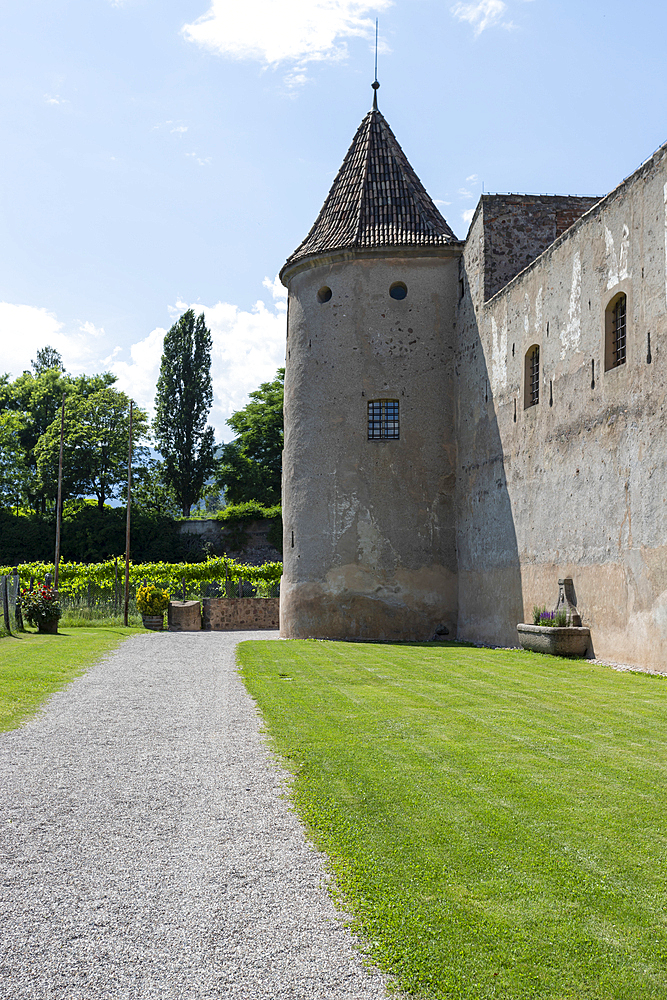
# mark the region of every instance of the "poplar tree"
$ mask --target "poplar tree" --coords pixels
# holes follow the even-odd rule
[[[204,313],[197,317],[192,309],[184,313],[165,335],[156,398],[156,413],[154,428],[157,448],[163,459],[163,476],[166,483],[171,486],[184,516],[189,516],[191,508],[201,497],[206,480],[214,466],[214,431],[206,423],[213,399],[211,373],[211,335],[205,324]]]
[[[283,434],[283,405],[285,368],[280,368],[273,382],[263,383],[256,391],[249,393],[250,401],[244,408],[232,414],[227,422],[237,434],[236,440],[223,446],[221,458],[217,467],[216,484],[225,490],[225,500],[232,504],[255,500],[269,507],[281,502],[281,493]]]

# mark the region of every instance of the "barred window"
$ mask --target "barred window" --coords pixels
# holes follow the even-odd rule
[[[605,321],[606,340],[605,345],[605,370],[610,370],[626,363],[627,299],[625,293],[620,293],[610,302],[606,310]]]
[[[524,409],[539,403],[540,366],[540,362],[539,358],[540,350],[538,345],[533,345],[528,351],[525,356],[524,397]]]
[[[382,399],[368,402],[368,440],[399,440],[399,400]]]

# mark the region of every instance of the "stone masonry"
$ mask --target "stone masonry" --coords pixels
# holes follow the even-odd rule
[[[484,233],[484,299],[487,300],[530,264],[585,213],[599,201],[601,197],[501,195],[482,195],[476,214],[482,213]]]
[[[202,628],[209,631],[260,630],[279,629],[279,598],[245,598],[235,599],[211,598],[203,600]]]

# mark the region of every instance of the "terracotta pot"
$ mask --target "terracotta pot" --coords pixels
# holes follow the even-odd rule
[[[553,627],[524,624],[518,624],[517,629],[520,645],[525,649],[546,654],[572,658],[580,658],[585,656],[590,644],[590,629],[585,627]]]
[[[52,619],[40,622],[38,625],[38,632],[46,634],[57,634],[58,630],[58,619]]]
[[[164,615],[146,615],[142,614],[142,621],[145,628],[157,631],[163,630]]]

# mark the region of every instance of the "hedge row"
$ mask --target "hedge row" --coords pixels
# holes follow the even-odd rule
[[[226,581],[237,582],[243,580],[258,588],[260,596],[278,583],[282,573],[282,563],[274,562],[256,566],[238,563],[227,557],[213,558],[201,563],[169,563],[165,562],[131,563],[129,576],[132,596],[144,580],[161,585],[174,594],[180,592],[185,580],[186,592],[199,591],[207,584],[222,584]],[[77,598],[86,594],[90,585],[95,588],[96,594],[111,599],[124,580],[124,559],[109,560],[103,562],[84,564],[61,561],[59,568],[59,591],[66,598]],[[31,577],[38,581],[43,581],[48,573],[54,574],[54,562],[31,562],[19,564],[18,570],[22,586],[28,586]],[[0,566],[0,575],[10,575],[13,571],[11,566]]]

